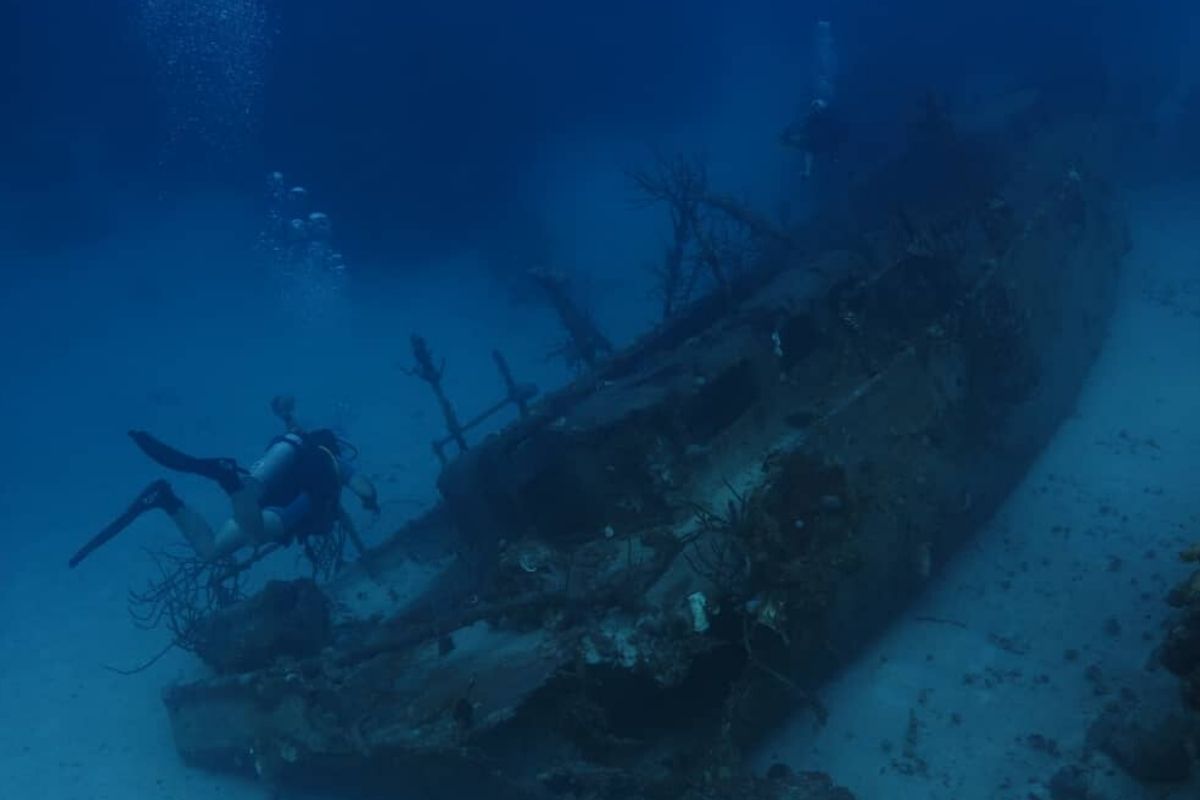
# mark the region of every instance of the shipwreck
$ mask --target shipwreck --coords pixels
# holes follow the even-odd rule
[[[614,348],[558,297],[585,362],[577,381],[541,397],[515,382],[502,358],[503,407],[516,412],[505,428],[476,442],[443,395],[427,344],[418,342],[416,374],[438,389],[451,431],[439,442],[441,503],[354,564],[324,581],[278,582],[212,612],[192,628],[194,649],[214,669],[210,678],[165,689],[165,702],[179,754],[197,767],[244,772],[282,787],[333,788],[344,796],[446,798],[850,798],[829,776],[773,768],[768,775],[749,775],[742,756],[786,713],[821,714],[820,683],[907,603],[995,509],[1066,415],[1104,338],[1128,236],[1108,183],[1109,137],[1096,121],[1050,120],[1038,107],[1021,109],[988,130],[965,130],[933,106],[924,110],[904,151],[857,178],[804,224],[778,228],[713,192],[674,206],[677,230],[701,210],[732,219],[752,245],[738,269],[712,270],[708,294],[671,305],[663,323],[627,348]],[[667,168],[650,188],[704,187]]]

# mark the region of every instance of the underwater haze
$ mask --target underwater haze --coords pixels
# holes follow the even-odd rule
[[[1183,0],[1059,2],[588,0],[4,0],[0,7],[0,312],[7,453],[0,466],[0,795],[57,800],[156,798],[740,797],[1061,800],[1200,798],[1200,208],[1200,8]],[[698,342],[712,363],[760,364],[736,348],[742,324],[773,366],[765,392],[807,392],[807,356],[847,360],[817,387],[857,398],[884,379],[883,350],[906,335],[984,340],[999,376],[966,379],[985,398],[980,427],[1028,426],[1038,446],[1018,460],[992,432],[963,438],[980,485],[1003,486],[986,512],[955,476],[914,461],[892,471],[951,482],[971,531],[914,538],[909,549],[858,554],[887,587],[844,584],[888,607],[801,657],[796,584],[764,579],[776,557],[742,540],[735,589],[675,576],[707,569],[693,537],[743,524],[758,485],[746,469],[815,436],[813,420],[842,406],[791,408],[761,397],[745,419],[787,418],[787,431],[725,415],[756,367],[691,402],[711,380],[677,355]],[[419,675],[422,697],[399,704],[391,671],[370,705],[435,709],[377,761],[355,724],[327,760],[312,739],[221,750],[253,715],[204,693],[237,675],[310,675],[304,663],[347,663],[350,637],[380,632],[425,645],[448,665]],[[306,650],[317,624],[292,620],[284,646],[249,624],[220,643],[238,654],[215,658],[204,621],[270,586],[313,587],[332,633]],[[575,572],[588,547],[622,544],[610,561],[635,562],[632,525],[680,533],[670,577],[604,606]],[[638,427],[659,419],[659,402],[678,411],[679,461],[629,478],[615,522],[587,516],[617,482],[589,453],[638,451],[629,464],[659,459],[660,439],[610,429],[578,446],[562,444],[627,401]],[[934,316],[975,302],[985,271],[1025,257],[1030,307],[974,338]],[[595,657],[602,686],[570,724],[588,730],[577,774],[530,723]],[[905,432],[930,422],[893,398],[818,456],[837,464],[877,427],[888,444],[862,460],[886,472]],[[540,636],[579,652],[507,708],[488,697],[485,676],[511,670],[533,682],[518,643]],[[446,714],[456,722],[454,756],[381,787],[353,784],[355,772],[393,769],[442,736]],[[795,280],[829,306],[802,354],[782,316],[809,301],[758,298]],[[506,494],[541,453],[505,444],[524,425],[544,424],[555,480]],[[888,290],[892,305],[851,302],[873,268],[892,259],[917,271]],[[564,603],[521,617],[535,576],[553,576],[565,561]],[[936,485],[884,497],[879,493],[842,516],[855,521],[941,491]],[[669,642],[690,680],[646,679],[651,649]],[[550,540],[539,526],[587,518],[592,544]],[[1033,238],[1044,223],[1056,248],[987,250],[997,237]],[[732,718],[738,690],[758,681],[781,693]],[[438,682],[469,653],[470,690],[456,694]],[[819,526],[855,494],[816,490]],[[1065,263],[1095,265],[1095,281],[1055,282]],[[1041,372],[1027,381],[1013,341],[1025,335]],[[1054,414],[1020,404],[1043,390],[1062,398]],[[952,282],[929,277],[957,258],[965,265]],[[683,492],[683,464],[710,470]],[[680,735],[712,726],[720,743]],[[289,458],[285,478],[263,453]],[[992,415],[1013,392],[1011,418]]]

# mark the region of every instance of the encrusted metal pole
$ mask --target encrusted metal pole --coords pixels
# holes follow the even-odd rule
[[[412,375],[426,382],[432,389],[442,410],[450,439],[456,443],[462,452],[468,449],[463,428],[452,405],[446,395],[441,382],[445,366],[444,361],[438,366],[434,365],[433,357],[425,338],[415,334],[411,338],[412,350],[417,365],[407,371]],[[445,456],[441,443],[434,443],[434,452],[444,464]]]
[[[527,386],[523,387],[517,385],[514,380],[508,364],[503,355],[497,350],[492,350],[492,357],[497,366],[505,385],[507,394],[506,400],[515,404],[521,417],[529,416],[528,401],[536,392],[536,387]]]

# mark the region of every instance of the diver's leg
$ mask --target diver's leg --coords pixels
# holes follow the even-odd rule
[[[214,550],[214,535],[211,526],[201,515],[178,498],[165,480],[156,484],[157,491],[154,504],[166,513],[196,553],[205,560],[212,559]]]
[[[264,538],[255,538],[237,518],[228,519],[216,536],[211,558],[216,559],[223,558],[250,544],[266,544],[272,542],[281,542],[284,537],[284,525],[279,515],[271,509],[259,511],[258,529],[262,531]]]
[[[213,531],[208,522],[196,511],[185,505],[181,505],[176,511],[169,514],[170,518],[194,550],[202,559],[213,560],[215,552],[215,539]]]
[[[243,480],[240,488],[230,493],[230,497],[234,523],[249,537],[248,541],[256,541],[260,542],[268,540],[264,525],[263,513],[260,503],[262,492],[262,483],[254,478],[248,477]]]
[[[302,494],[284,508],[271,507],[259,509],[259,494],[254,481],[248,481],[244,490],[231,495],[234,507],[234,517],[226,521],[216,536],[211,558],[222,558],[232,554],[242,547],[253,544],[261,545],[285,542],[289,533],[311,511],[311,502],[307,494]]]
[[[150,458],[160,465],[173,470],[199,475],[215,481],[223,490],[232,495],[241,488],[246,471],[238,466],[232,458],[195,458],[167,445],[146,432],[138,430],[130,430],[129,435],[136,445]]]
[[[144,513],[152,509],[159,509],[168,515],[196,553],[203,559],[211,559],[215,551],[215,545],[213,531],[205,519],[194,510],[183,503],[165,480],[156,480],[146,487],[135,499],[128,509],[89,541],[72,556],[68,563],[73,569],[93,552],[116,536]]]
[[[182,507],[182,502],[176,497],[167,481],[159,479],[153,482],[141,491],[126,510],[85,543],[68,561],[69,567],[73,568],[77,566],[92,553],[117,536],[144,513],[152,509],[160,509],[169,514],[173,513]]]
[[[308,492],[303,492],[298,495],[287,505],[283,507],[273,507],[264,510],[264,520],[270,513],[273,518],[273,524],[277,527],[272,531],[268,531],[268,535],[272,541],[283,541],[289,538],[306,525],[313,510],[313,504]]]

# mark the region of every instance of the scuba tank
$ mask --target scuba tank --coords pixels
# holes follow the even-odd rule
[[[829,21],[822,20],[817,23],[814,45],[815,64],[814,87],[814,100],[823,102],[826,106],[832,102],[835,91],[835,81],[837,70],[837,56],[832,26]]]
[[[261,484],[263,495],[270,494],[280,479],[287,475],[289,471],[297,462],[305,445],[304,439],[299,433],[290,432],[273,440],[265,452],[250,468],[250,476]]]

